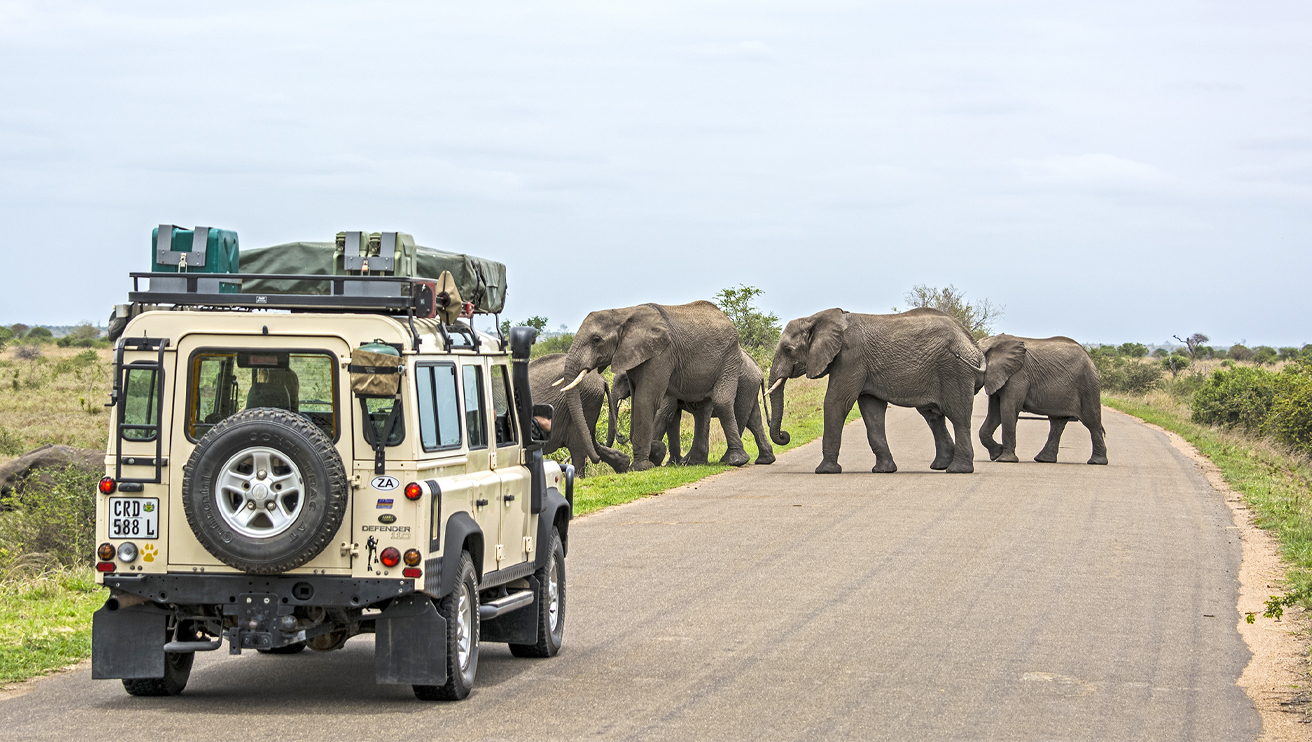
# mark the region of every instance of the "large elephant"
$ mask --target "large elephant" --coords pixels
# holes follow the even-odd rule
[[[1061,336],[1042,339],[1024,338],[1002,334],[983,339],[979,344],[986,356],[988,368],[985,377],[985,390],[990,397],[987,418],[979,430],[979,439],[995,462],[1017,462],[1015,428],[1021,411],[1048,417],[1050,424],[1049,439],[1034,461],[1052,463],[1057,461],[1059,443],[1065,427],[1070,420],[1079,420],[1089,430],[1092,442],[1092,455],[1087,464],[1107,464],[1104,430],[1101,421],[1100,381],[1098,373],[1086,350],[1074,340]],[[1001,446],[992,437],[999,425],[1003,428]]]
[[[670,465],[698,465],[707,463],[709,451],[709,430],[712,405],[703,402],[689,402],[666,396],[656,414],[654,425],[655,437],[651,448],[650,461],[659,466],[665,459],[667,451],[661,439],[668,439],[669,445]],[[734,407],[740,437],[744,429],[750,430],[757,443],[758,453],[755,464],[768,465],[775,461],[770,441],[766,433],[761,408],[757,403],[758,395],[764,392],[764,374],[751,356],[740,350],[742,362]],[[610,401],[612,420],[618,415],[618,403],[632,394],[626,373],[615,374]],[[681,457],[680,424],[684,410],[693,414],[695,422],[693,444],[687,456]],[[614,441],[608,436],[608,446]]]
[[[566,404],[573,416],[582,417],[582,406],[578,386],[587,371],[613,367],[615,373],[627,373],[633,392],[630,439],[633,447],[633,470],[651,469],[650,455],[656,410],[666,395],[685,401],[709,400],[723,427],[728,449],[721,462],[740,467],[750,460],[742,445],[734,408],[741,363],[736,327],[714,304],[703,300],[688,304],[675,306],[650,304],[591,312],[583,321],[568,352],[560,383],[565,382]]]
[[[578,386],[584,415],[579,418],[573,417],[565,400],[566,393],[551,384],[562,376],[566,355],[557,353],[534,358],[529,365],[529,380],[534,402],[553,405],[555,411],[548,440],[543,450],[546,455],[563,447],[569,450],[572,463],[579,477],[584,476],[588,461],[595,463],[602,461],[619,473],[628,471],[630,463],[629,456],[608,446],[601,446],[596,443],[595,431],[604,399],[610,395],[610,390],[604,378],[598,373],[588,373]],[[613,415],[608,420],[611,437],[616,425]],[[595,453],[597,457],[589,459],[590,453]],[[613,409],[613,405],[607,405],[608,409]]]
[[[859,404],[870,445],[876,456],[875,473],[897,471],[885,434],[885,416],[888,404],[916,408],[927,421],[935,438],[936,454],[930,468],[956,473],[973,472],[973,450],[969,437],[974,395],[983,384],[986,360],[962,323],[935,309],[920,308],[898,314],[880,315],[848,313],[836,308],[790,321],[780,336],[770,374],[771,435],[777,445],[787,445],[790,435],[781,429],[785,381],[805,374],[810,378],[829,377],[824,406],[823,458],[815,473],[841,473],[838,459],[844,422],[854,403]],[[947,432],[944,417],[952,423],[956,442]]]

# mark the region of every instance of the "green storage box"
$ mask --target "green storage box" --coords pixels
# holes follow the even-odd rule
[[[152,272],[206,274],[239,274],[239,249],[237,232],[207,227],[188,229],[166,224],[152,230]],[[203,293],[241,293],[240,282],[217,279],[212,283],[206,280],[198,289]],[[152,290],[169,290],[186,291],[181,281],[175,281],[182,288],[170,289],[152,284]],[[154,279],[155,282],[167,282],[171,279]]]

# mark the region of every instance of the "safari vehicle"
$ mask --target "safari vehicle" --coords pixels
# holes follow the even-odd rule
[[[191,253],[178,270],[131,274],[134,285],[116,346],[109,445],[97,503],[97,574],[111,595],[93,619],[93,677],[120,679],[131,695],[176,695],[185,688],[196,651],[283,653],[336,650],[357,634],[374,633],[376,682],[411,685],[419,699],[463,699],[473,686],[481,642],[506,642],[516,657],[550,657],[561,647],[566,609],[565,566],[574,472],[542,457],[540,424],[550,420],[552,410],[531,402],[526,364],[536,331],[514,327],[508,340],[477,332],[465,321],[481,307],[460,299],[461,284],[448,270],[434,280],[379,268],[364,233],[346,233],[346,242],[365,263],[324,274],[204,273],[205,252],[173,249],[202,233],[163,225],[158,251]],[[383,254],[396,233],[381,233],[374,249]]]

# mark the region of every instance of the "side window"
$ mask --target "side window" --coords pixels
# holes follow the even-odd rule
[[[430,451],[460,446],[460,429],[455,368],[452,364],[419,365],[416,376],[417,396],[421,443],[424,450]]]
[[[159,422],[159,412],[157,402],[158,389],[155,369],[127,367],[124,382],[125,392],[123,406],[123,423],[129,426],[157,426]],[[156,436],[156,429],[125,427],[122,432],[122,437],[127,440],[140,441],[154,440]]]
[[[511,402],[512,396],[510,390],[510,378],[508,367],[504,365],[493,365],[491,369],[491,381],[495,420],[496,441],[498,446],[507,446],[515,444],[517,440],[516,430]]]
[[[463,366],[462,370],[464,390],[466,427],[468,431],[469,445],[470,450],[485,448],[488,442],[485,406],[484,386],[482,368],[478,366]]]

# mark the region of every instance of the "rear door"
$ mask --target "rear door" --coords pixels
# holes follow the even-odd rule
[[[495,450],[493,465],[500,481],[500,502],[501,518],[499,541],[502,546],[499,569],[525,562],[531,555],[532,543],[525,538],[531,535],[528,528],[530,520],[530,481],[527,470],[521,463],[523,449],[518,422],[515,416],[509,363],[502,360],[493,360],[490,365],[491,409],[494,414]]]
[[[491,441],[491,428],[489,414],[486,361],[482,358],[474,357],[462,361],[460,368],[462,397],[468,443],[467,474],[474,483],[473,516],[484,536],[484,573],[499,569],[499,536],[502,519],[500,504],[501,481],[491,465],[496,452]]]

